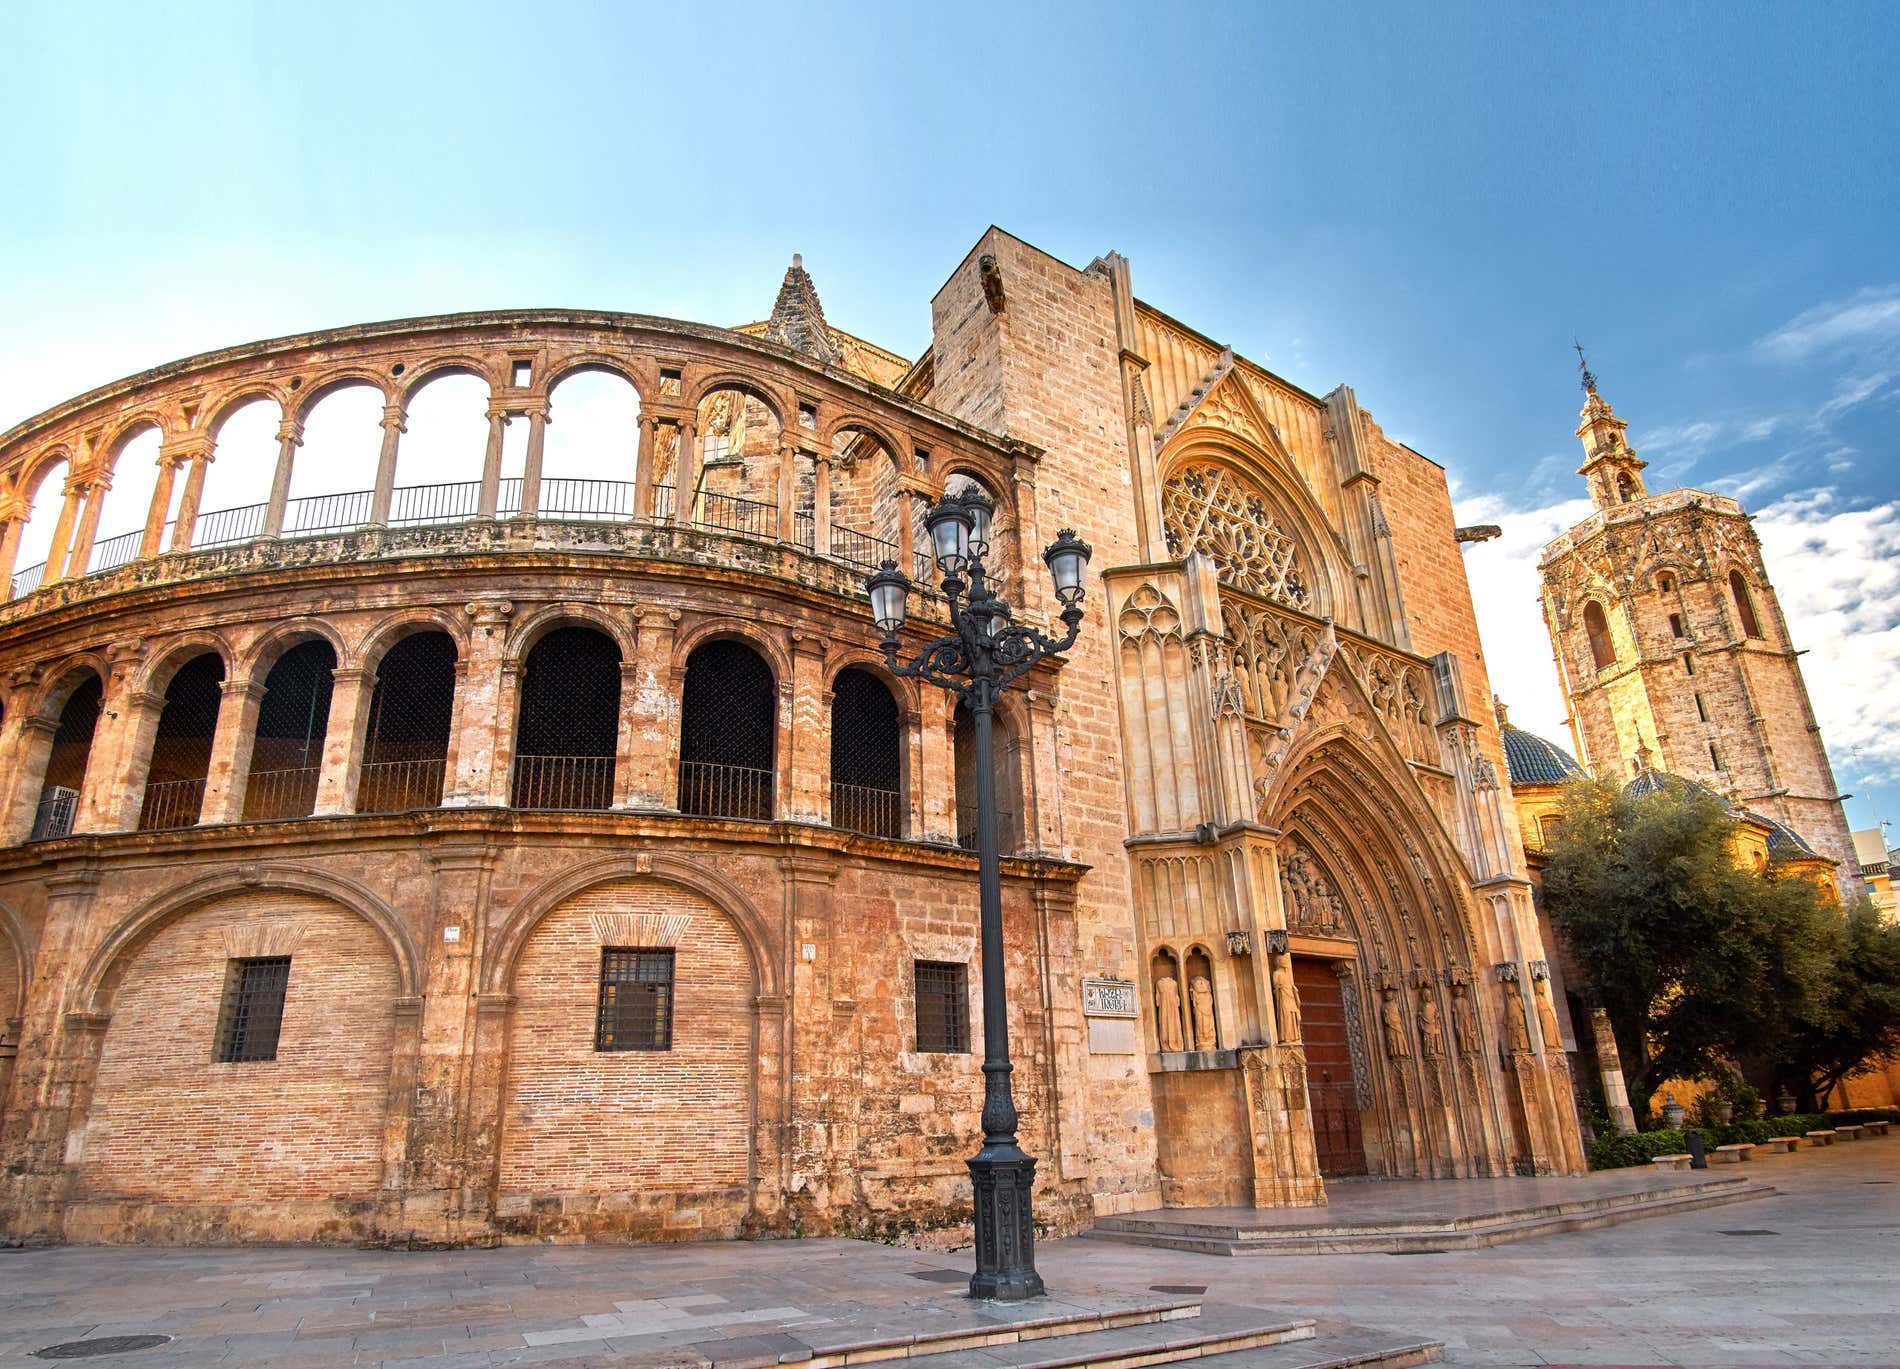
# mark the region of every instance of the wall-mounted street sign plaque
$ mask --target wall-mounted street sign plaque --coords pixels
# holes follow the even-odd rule
[[[1133,1019],[1137,1016],[1136,988],[1133,982],[1117,979],[1089,978],[1082,981],[1084,1016]]]

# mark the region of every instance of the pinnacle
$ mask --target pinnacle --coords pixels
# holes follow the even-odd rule
[[[838,364],[841,351],[825,319],[822,305],[811,277],[803,267],[802,254],[795,254],[783,280],[765,334],[767,340],[779,343],[827,364]]]

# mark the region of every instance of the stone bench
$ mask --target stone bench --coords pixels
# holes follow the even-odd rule
[[[1772,1137],[1759,1145],[1766,1153],[1781,1154],[1790,1153],[1796,1151],[1800,1145],[1801,1138],[1794,1136],[1785,1136],[1781,1137]]]
[[[1805,1133],[1805,1138],[1811,1146],[1822,1147],[1830,1145],[1834,1142],[1836,1134],[1833,1130],[1812,1130]]]
[[[1753,1143],[1736,1143],[1715,1147],[1709,1158],[1717,1163],[1735,1163],[1746,1162],[1751,1159],[1754,1147]]]
[[[1870,1136],[1885,1136],[1889,1132],[1890,1122],[1883,1120],[1876,1120],[1861,1124],[1865,1133]]]
[[[1859,1125],[1839,1125],[1835,1129],[1836,1141],[1856,1141],[1861,1139],[1862,1129]]]
[[[1655,1168],[1663,1170],[1687,1170],[1691,1168],[1692,1156],[1688,1153],[1660,1155],[1652,1158],[1649,1163]]]

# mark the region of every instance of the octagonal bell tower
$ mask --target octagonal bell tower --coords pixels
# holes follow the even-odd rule
[[[1773,818],[1839,865],[1838,880],[1845,895],[1861,892],[1844,812],[1799,663],[1749,515],[1735,499],[1691,488],[1651,494],[1642,476],[1646,465],[1627,441],[1627,423],[1616,415],[1587,366],[1579,367],[1586,398],[1576,431],[1586,456],[1578,471],[1588,483],[1595,512],[1546,546],[1540,564],[1542,603],[1579,757],[1597,774],[1628,777],[1646,765],[1701,781],[1740,807]]]

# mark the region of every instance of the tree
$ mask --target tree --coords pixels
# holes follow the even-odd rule
[[[1551,844],[1544,884],[1546,906],[1557,929],[1611,1020],[1636,1113],[1646,1115],[1650,1091],[1666,1077],[1710,1077],[1731,1061],[1761,1088],[1798,1032],[1828,1020],[1833,999],[1829,979],[1847,941],[1839,913],[1809,881],[1761,875],[1738,867],[1732,850],[1737,820],[1717,796],[1676,780],[1649,794],[1633,795],[1612,782],[1579,777],[1566,786],[1562,821]]]
[[[1835,1086],[1862,1067],[1900,1055],[1900,924],[1884,922],[1868,898],[1859,899],[1845,910],[1840,951],[1830,971],[1827,1010],[1796,1023],[1771,1064],[1777,1087],[1786,1082],[1803,1110],[1815,1110]]]

